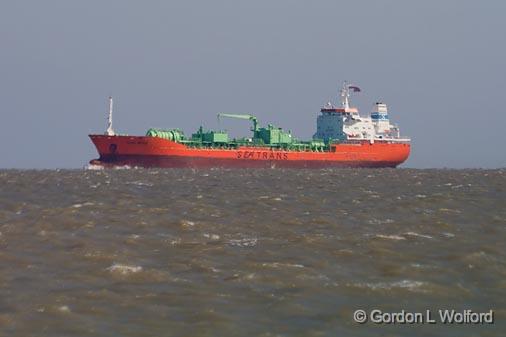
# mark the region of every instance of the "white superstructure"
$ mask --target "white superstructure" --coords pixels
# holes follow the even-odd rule
[[[322,139],[326,142],[333,141],[368,140],[372,143],[376,141],[409,142],[410,138],[401,138],[398,126],[391,124],[389,120],[387,106],[383,103],[376,103],[370,115],[366,117],[360,116],[357,108],[351,107],[349,102],[350,92],[361,92],[358,87],[349,85],[345,82],[340,92],[341,102],[341,107],[337,107],[329,102],[321,109],[321,114],[317,118],[317,130],[312,139]]]

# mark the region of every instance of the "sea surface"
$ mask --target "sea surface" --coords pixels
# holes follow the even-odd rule
[[[0,336],[425,336],[506,336],[506,170],[416,170],[410,169],[258,170],[123,169],[119,170],[0,170]],[[494,313],[494,324],[383,324],[354,322],[353,313],[359,309],[389,313],[431,311],[435,317],[440,309]]]

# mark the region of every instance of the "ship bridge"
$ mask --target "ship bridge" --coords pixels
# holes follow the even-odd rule
[[[368,140],[372,142],[376,140],[405,141],[410,141],[406,138],[401,140],[399,129],[397,126],[391,124],[389,120],[387,105],[378,101],[374,106],[370,116],[360,116],[357,108],[350,106],[349,98],[351,92],[361,92],[360,88],[350,85],[345,82],[340,92],[341,102],[341,106],[335,106],[330,102],[320,109],[321,114],[317,118],[317,128],[316,132],[313,136],[314,139],[320,139],[326,142],[354,140]]]

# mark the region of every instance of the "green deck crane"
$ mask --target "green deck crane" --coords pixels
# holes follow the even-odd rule
[[[217,116],[219,121],[220,117],[225,117],[241,119],[245,119],[249,120],[253,122],[253,128],[250,130],[253,131],[256,135],[256,133],[258,130],[258,121],[256,117],[252,115],[246,114],[235,114],[221,113],[217,113],[219,114]]]

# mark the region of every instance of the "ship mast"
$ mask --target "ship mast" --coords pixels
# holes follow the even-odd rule
[[[349,109],[349,100],[350,94],[347,82],[345,81],[344,80],[343,86],[340,92],[341,100],[341,104],[344,109]]]
[[[113,99],[110,95],[109,100],[109,105],[108,122],[108,126],[106,131],[106,135],[110,136],[114,136],[115,134],[115,133],[112,126],[112,117],[113,103]]]

